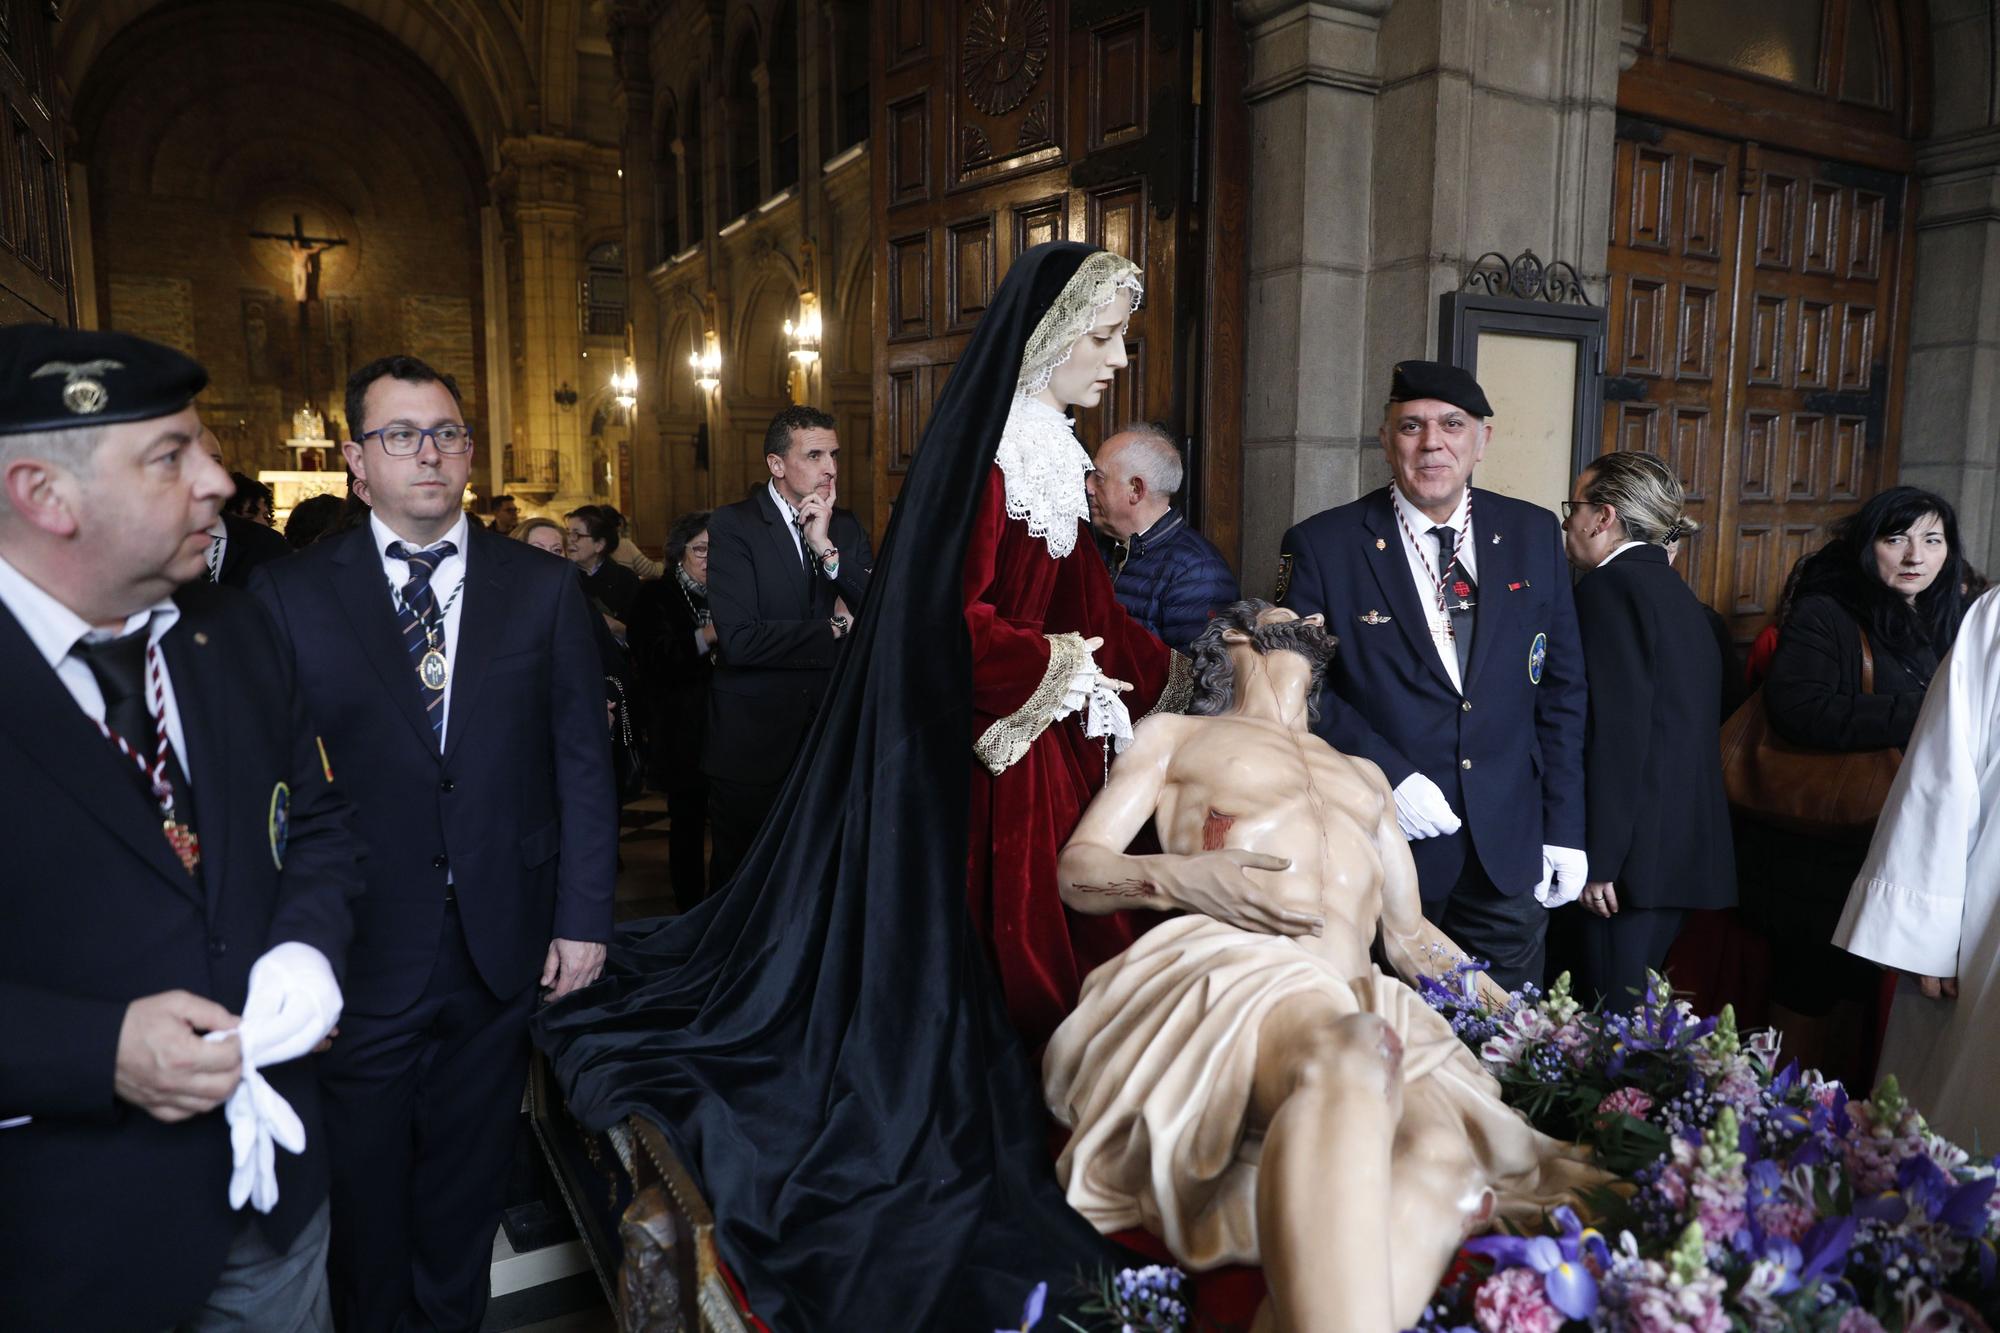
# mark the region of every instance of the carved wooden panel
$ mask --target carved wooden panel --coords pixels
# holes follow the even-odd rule
[[[1642,403],[1620,403],[1615,405],[1618,414],[1614,437],[1617,449],[1653,453],[1658,453],[1658,426],[1660,411],[1656,405]]]
[[[929,337],[931,332],[931,250],[929,232],[892,239],[889,243],[888,283],[888,335],[891,341]]]
[[[1776,412],[1753,411],[1745,414],[1743,434],[1741,471],[1738,496],[1745,500],[1774,498],[1774,481],[1777,464],[1777,436],[1780,417]]]
[[[1716,343],[1715,332],[1716,293],[1714,289],[1688,284],[1681,287],[1679,306],[1677,376],[1682,379],[1707,379],[1711,377]]]
[[[1801,300],[1798,306],[1794,384],[1801,388],[1823,388],[1827,386],[1831,355],[1831,308],[1825,301]]]
[[[1790,424],[1786,491],[1784,498],[1788,501],[1809,501],[1818,498],[1820,491],[1818,481],[1827,434],[1827,420],[1823,415],[1799,413],[1792,416]]]
[[[1688,164],[1685,220],[1682,239],[1682,254],[1688,257],[1713,259],[1719,255],[1724,219],[1724,206],[1728,196],[1726,163],[1693,157]]]
[[[1038,244],[1066,238],[1067,230],[1066,201],[1060,196],[1016,205],[1010,210],[1014,219],[1013,242],[1013,253],[1017,255],[1024,250]]]
[[[1867,423],[1864,417],[1841,416],[1835,420],[1827,490],[1828,500],[1858,502],[1863,499],[1864,472],[1867,452]]]
[[[5,0],[0,35],[0,324],[21,321],[69,323],[73,320],[69,243],[68,195],[63,150],[67,128],[62,118],[67,102],[54,87],[51,24],[62,9],[57,5]]]
[[[929,93],[920,93],[889,105],[887,110],[888,130],[887,161],[890,203],[895,206],[926,201],[930,196]]]
[[[1118,21],[1090,32],[1090,79],[1086,105],[1087,143],[1093,151],[1145,135],[1147,90],[1144,83],[1146,11],[1141,9]]]
[[[1714,444],[1711,428],[1712,414],[1705,408],[1683,408],[1674,410],[1671,440],[1663,458],[1683,487],[1687,501],[1696,502],[1705,500],[1710,492]]]
[[[1884,200],[1880,195],[1857,189],[1853,193],[1849,216],[1846,277],[1874,281],[1881,275],[1880,258],[1883,226]]]
[[[932,6],[929,0],[891,0],[889,7],[891,18],[888,30],[887,67],[892,72],[926,59],[930,53],[930,37],[929,18]]]
[[[969,330],[986,310],[996,284],[996,241],[993,215],[989,215],[953,224],[947,230],[946,264],[947,328],[955,332]]]
[[[1839,218],[1842,189],[1837,185],[1824,181],[1811,181],[1807,188],[1801,270],[1809,274],[1833,274],[1837,267],[1837,252],[1840,236]]]
[[[1794,214],[1797,183],[1794,179],[1768,172],[1763,175],[1757,203],[1755,261],[1759,268],[1789,269],[1792,265]]]
[[[1635,249],[1664,251],[1669,247],[1672,229],[1671,210],[1674,158],[1671,153],[1641,147],[1635,155],[1632,171],[1628,245]]]
[[[1866,390],[1869,386],[1871,367],[1875,349],[1875,309],[1850,303],[1843,309],[1840,351],[1840,366],[1838,387],[1843,390]]]
[[[1091,192],[1088,196],[1088,241],[1126,256],[1144,267],[1146,243],[1144,191],[1143,185],[1134,184]]]
[[[1784,330],[1786,302],[1782,296],[1759,292],[1754,296],[1751,310],[1749,334],[1749,359],[1746,376],[1749,383],[1776,385],[1784,383]]]
[[[1635,278],[1628,286],[1624,310],[1624,336],[1622,352],[1622,374],[1659,376],[1663,372],[1662,352],[1665,294],[1665,283]]]
[[[915,454],[923,420],[927,417],[931,399],[923,384],[930,367],[920,366],[889,372],[887,376],[887,458],[889,471],[899,474],[906,471]]]
[[[1767,587],[1771,583],[1775,557],[1775,533],[1769,524],[1744,524],[1737,528],[1732,572],[1735,592],[1730,610],[1734,615],[1763,615],[1767,608]]]
[[[1061,160],[1060,115],[1064,35],[1058,28],[1051,0],[962,0],[952,9],[956,58],[951,103],[954,127],[951,178],[954,185],[994,180]]]

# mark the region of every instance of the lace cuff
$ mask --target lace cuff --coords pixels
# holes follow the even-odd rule
[[[1186,712],[1194,697],[1194,669],[1191,659],[1175,650],[1171,655],[1168,678],[1155,702],[1142,718],[1164,713],[1179,714]]]
[[[1079,687],[1078,676],[1088,682],[1097,676],[1095,665],[1079,634],[1046,635],[1050,646],[1049,662],[1039,685],[1018,711],[991,724],[974,743],[974,752],[990,773],[997,776],[1022,758],[1033,743],[1052,722],[1074,711],[1089,695],[1088,683]],[[1072,692],[1079,696],[1074,704],[1069,702]]]

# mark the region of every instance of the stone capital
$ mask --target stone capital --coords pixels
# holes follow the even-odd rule
[[[1250,68],[1243,95],[1253,104],[1302,85],[1318,85],[1368,94],[1378,92],[1377,47],[1381,19],[1391,0],[1307,0],[1236,0],[1237,13],[1249,34]]]

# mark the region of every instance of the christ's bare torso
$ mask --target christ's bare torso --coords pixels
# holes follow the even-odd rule
[[[1382,910],[1383,865],[1374,835],[1388,794],[1379,773],[1370,765],[1337,752],[1313,734],[1262,720],[1228,716],[1184,719],[1154,814],[1164,852],[1186,855],[1232,847],[1291,859],[1286,871],[1246,871],[1287,907],[1326,917],[1324,934],[1297,939],[1349,977],[1363,975]]]

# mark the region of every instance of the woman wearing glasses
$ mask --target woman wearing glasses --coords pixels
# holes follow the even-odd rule
[[[1723,663],[1702,605],[1671,567],[1666,547],[1692,530],[1680,484],[1657,457],[1622,451],[1601,457],[1580,475],[1562,513],[1568,559],[1584,573],[1575,591],[1589,689],[1585,751],[1587,884],[1579,903],[1577,991],[1584,1002],[1602,996],[1611,1008],[1629,1007],[1650,970],[1659,970],[1688,910],[1726,908],[1735,903],[1735,869],[1717,740]]]

